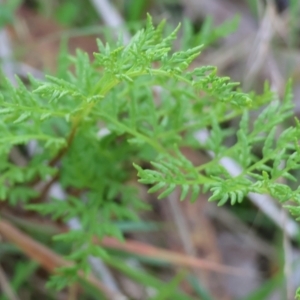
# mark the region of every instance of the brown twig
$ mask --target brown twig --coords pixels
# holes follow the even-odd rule
[[[214,272],[230,274],[240,276],[243,274],[243,276],[247,276],[247,271],[221,264],[220,264],[203,259],[201,259],[184,254],[159,248],[151,245],[136,241],[127,239],[124,243],[114,238],[106,237],[100,242],[98,238],[94,238],[94,243],[99,244],[105,248],[121,250],[130,253],[141,256],[164,260],[169,263],[179,266],[190,267],[209,270]],[[6,221],[0,220],[0,235],[5,228],[6,224],[10,224],[11,228],[16,228]],[[66,233],[67,232],[66,228],[60,228],[56,227],[57,232],[52,234]],[[57,267],[51,266],[46,269],[50,271]],[[55,261],[58,256],[55,253],[56,257],[55,259],[48,259],[51,263],[51,261]],[[10,235],[9,229],[6,234],[3,234],[3,236]],[[60,264],[64,261],[59,261]],[[13,243],[15,241],[10,239]],[[27,249],[25,246],[25,248],[21,247],[23,249]],[[52,251],[48,250],[52,253]]]
[[[8,222],[2,219],[0,222],[0,233],[2,236],[21,249],[27,256],[36,261],[46,270],[51,273],[55,273],[57,268],[68,266],[72,266],[72,263],[65,260],[59,255],[52,251],[48,248],[30,237],[18,229]],[[85,277],[82,271],[77,274],[83,279],[87,281],[96,288],[110,300],[124,299],[123,295],[113,292],[109,289],[100,281],[92,275]]]
[[[162,249],[143,243],[135,241],[126,240],[126,242],[121,242],[116,239],[108,237],[105,237],[101,243],[102,246],[106,248],[116,249],[120,250],[134,254],[145,257],[160,259],[175,265],[180,266],[189,267],[208,270],[217,272],[239,276],[247,276],[247,271],[233,267],[220,264],[206,260],[171,251]],[[95,239],[95,243],[100,242]]]

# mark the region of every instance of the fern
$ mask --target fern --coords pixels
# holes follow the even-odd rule
[[[200,53],[202,45],[184,51],[172,52],[174,42],[179,27],[168,35],[164,35],[164,21],[155,28],[149,15],[147,27],[136,34],[126,47],[120,41],[114,46],[98,41],[99,51],[91,62],[86,52],[77,51],[75,58],[64,53],[61,57],[62,62],[57,76],[47,76],[46,80],[40,81],[30,77],[30,85],[26,86],[18,79],[18,87],[13,87],[2,75],[0,105],[1,122],[0,157],[1,180],[0,197],[8,200],[11,205],[16,205],[17,201],[29,202],[27,208],[67,221],[75,217],[79,218],[83,228],[56,237],[70,246],[69,258],[77,262],[75,266],[64,270],[54,283],[60,288],[74,279],[79,269],[88,270],[87,259],[89,255],[99,256],[113,264],[104,250],[93,244],[93,237],[103,238],[108,235],[122,239],[122,233],[114,221],[137,220],[139,211],[148,207],[138,196],[138,192],[127,184],[136,168],[141,183],[151,185],[149,192],[159,193],[158,198],[165,198],[177,188],[181,188],[180,200],[189,199],[195,202],[201,192],[212,192],[209,201],[218,201],[219,205],[240,203],[250,192],[270,195],[282,202],[291,201],[287,207],[299,217],[300,188],[293,190],[287,185],[277,183],[280,177],[295,181],[292,171],[299,168],[300,152],[298,142],[300,131],[300,125],[297,120],[295,125],[285,130],[277,137],[279,126],[292,115],[291,84],[287,84],[286,95],[280,102],[267,87],[262,95],[244,93],[228,77],[218,77],[216,67],[206,66],[192,69],[188,66]],[[37,199],[41,194],[34,189],[34,183],[42,182],[52,177],[61,184],[67,194],[67,199],[53,199],[30,205],[30,199]],[[21,167],[9,161],[9,154],[15,146],[27,145],[32,139],[37,142],[36,151],[26,166]],[[205,150],[215,154],[210,161],[196,167],[181,152],[181,147],[187,145],[199,150]],[[234,158],[242,168],[241,173],[234,177],[219,163],[225,158]],[[240,129],[235,133],[222,127],[222,123],[240,116]],[[265,107],[251,127],[249,113],[265,105]],[[195,138],[198,131],[210,129],[207,141],[200,141]],[[254,155],[253,148],[262,144],[262,155]],[[234,135],[236,142],[229,147],[224,141]],[[175,299],[189,299],[174,292],[170,298]],[[142,168],[143,162],[151,162],[151,168]],[[105,128],[106,136],[98,135],[99,130]],[[151,284],[156,287],[161,287],[156,281]],[[74,72],[69,71],[70,66],[74,67]]]

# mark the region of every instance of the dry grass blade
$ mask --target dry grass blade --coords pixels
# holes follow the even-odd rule
[[[274,5],[267,5],[265,14],[258,32],[255,39],[253,48],[249,57],[247,64],[247,68],[248,72],[247,72],[243,81],[245,90],[251,87],[255,77],[259,72],[264,65],[264,63],[268,57],[270,49],[270,43],[274,34],[273,25],[276,13]]]
[[[91,1],[97,12],[101,17],[106,25],[107,25],[115,29],[118,28],[124,29],[124,21],[121,16],[118,12],[109,1],[105,0],[91,0]],[[127,45],[130,39],[130,35],[128,31],[126,30],[122,30],[124,41]]]

